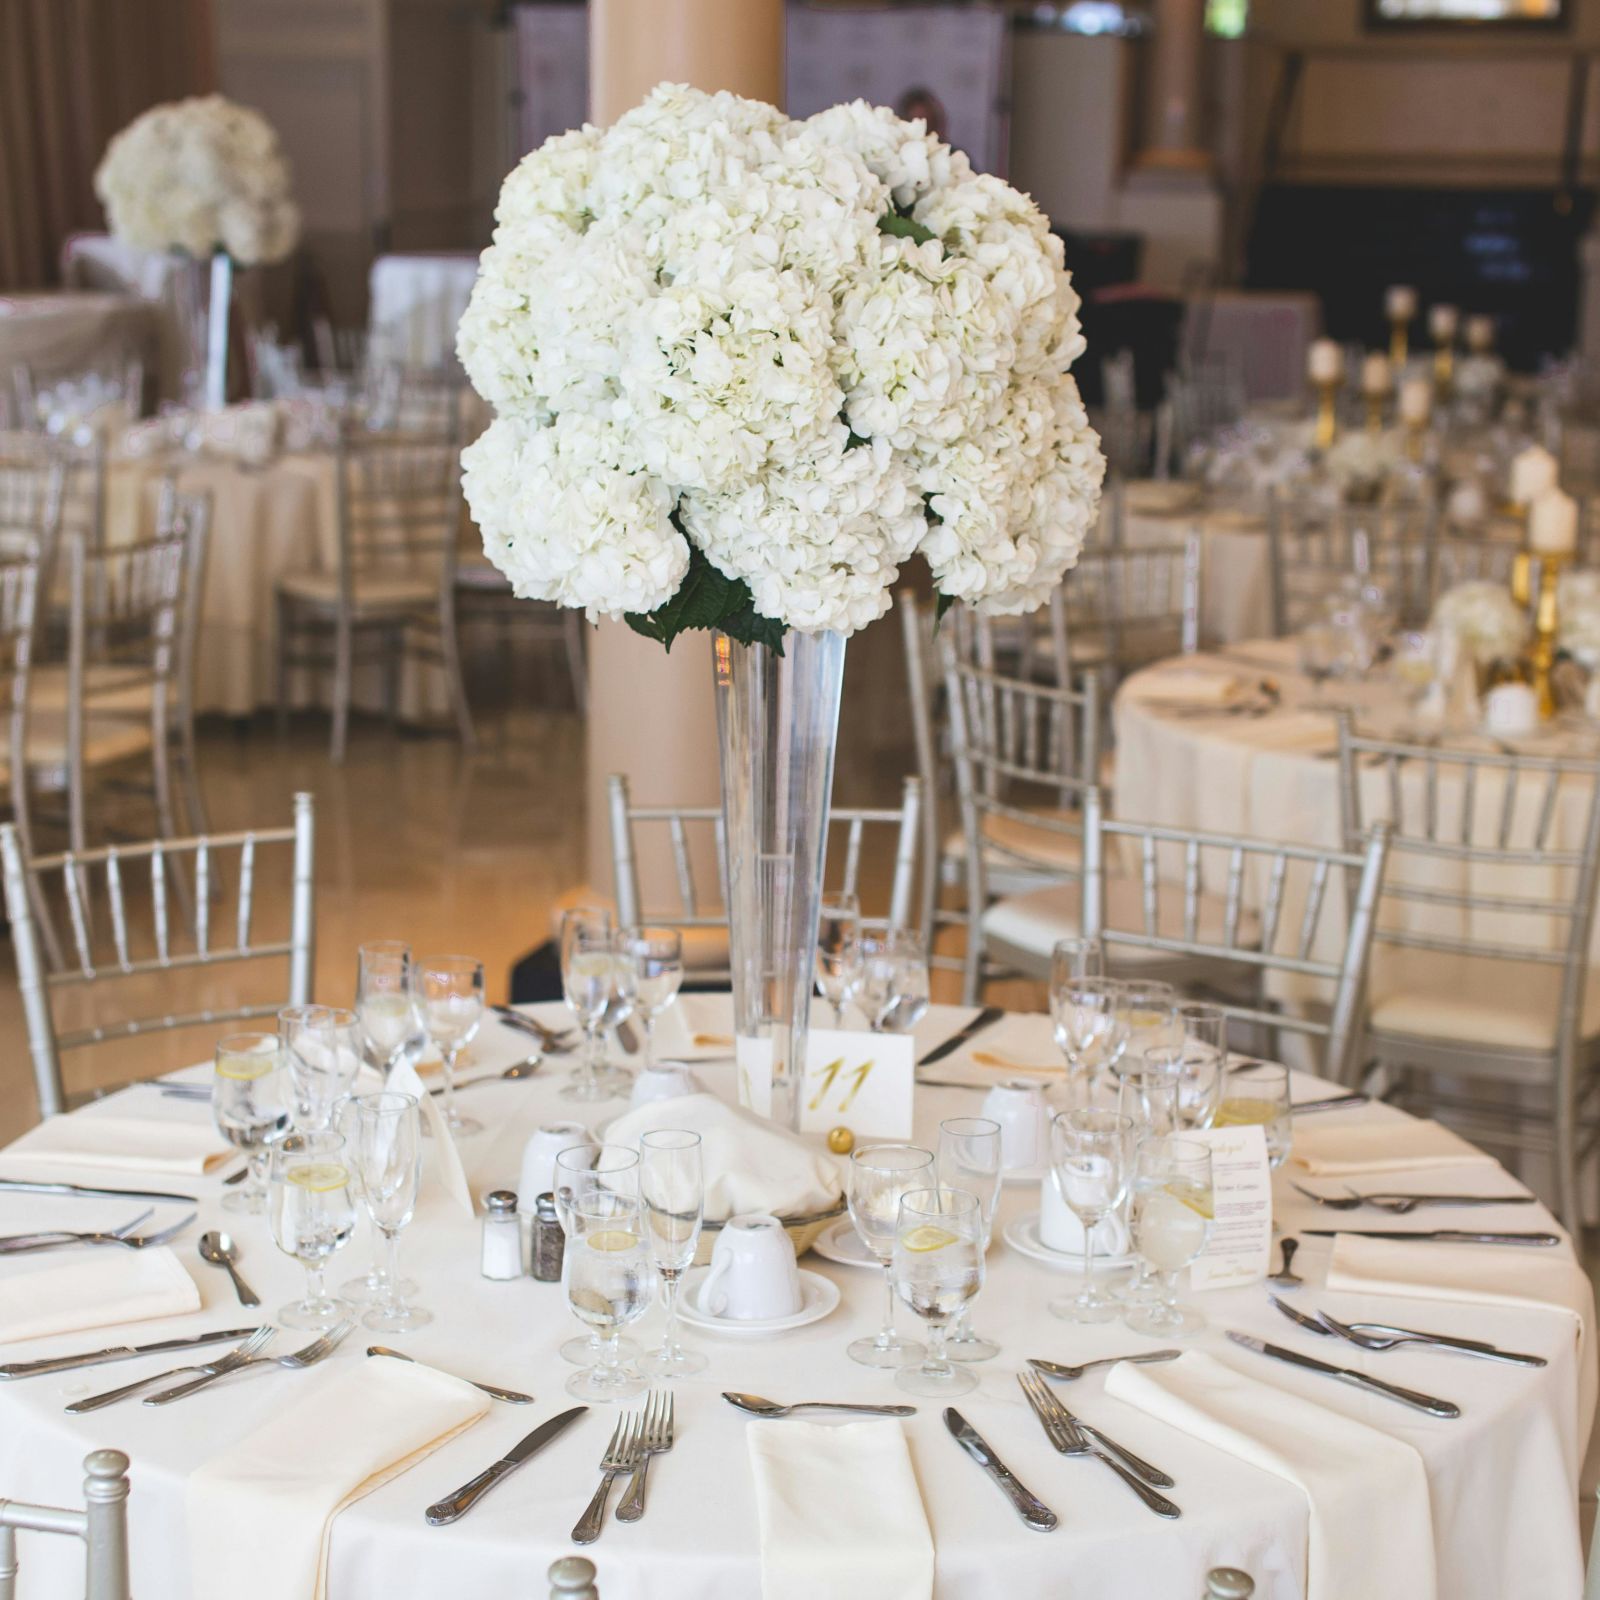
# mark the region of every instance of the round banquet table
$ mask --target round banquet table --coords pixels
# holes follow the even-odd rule
[[[1100,1372],[1071,1385],[1069,1404],[1174,1476],[1182,1520],[1158,1523],[1111,1473],[1055,1455],[1026,1407],[1014,1374],[1027,1355],[1073,1361],[1154,1347],[1117,1323],[1081,1329],[1052,1318],[1044,1303],[1064,1287],[1061,1271],[1019,1255],[1000,1236],[1008,1222],[1037,1206],[1038,1185],[1006,1185],[975,1323],[1005,1347],[958,1405],[1022,1479],[1061,1514],[1058,1533],[1031,1533],[942,1427],[940,1402],[923,1400],[905,1427],[937,1553],[938,1600],[1115,1595],[1118,1600],[1166,1600],[1198,1594],[1210,1566],[1235,1564],[1254,1574],[1260,1600],[1288,1600],[1303,1593],[1308,1505],[1299,1488],[1106,1397]],[[1341,1311],[1478,1337],[1549,1358],[1541,1370],[1429,1355],[1335,1352],[1338,1361],[1458,1400],[1464,1416],[1446,1423],[1235,1348],[1222,1337],[1227,1327],[1304,1345],[1256,1285],[1198,1296],[1210,1325],[1192,1342],[1232,1366],[1411,1443],[1427,1465],[1441,1597],[1576,1596],[1582,1581],[1576,1485],[1590,1420],[1569,1318],[1542,1309],[1339,1294],[1307,1297]],[[471,1593],[473,1600],[530,1600],[592,1492],[612,1408],[595,1408],[453,1527],[427,1527],[422,1510],[569,1403],[557,1346],[575,1330],[558,1285],[480,1278],[478,1229],[429,1178],[403,1256],[435,1321],[409,1336],[385,1336],[418,1359],[534,1393],[534,1407],[495,1406],[484,1420],[338,1515],[331,1528],[330,1600]],[[906,1401],[889,1376],[851,1363],[843,1346],[875,1329],[884,1301],[879,1273],[811,1256],[802,1265],[838,1283],[842,1304],[822,1321],[776,1338],[724,1337],[685,1327],[685,1340],[711,1355],[710,1372],[677,1387],[677,1446],[654,1464],[645,1519],[629,1527],[608,1518],[593,1549],[604,1600],[756,1600],[761,1591],[757,1519],[742,1416],[719,1397],[724,1388],[795,1400]],[[133,1592],[187,1600],[184,1480],[205,1460],[260,1425],[308,1378],[271,1368],[155,1410],[128,1401],[80,1418],[63,1414],[66,1401],[162,1369],[174,1358],[153,1358],[0,1385],[0,1488],[43,1503],[79,1504],[82,1456],[105,1445],[131,1454]],[[556,1093],[566,1073],[558,1057],[536,1076],[463,1091],[490,1131],[460,1144],[474,1193],[515,1184],[522,1141],[538,1122],[574,1115]],[[248,1323],[223,1274],[199,1265],[193,1240],[222,1221],[217,1178],[198,1180],[202,1216],[175,1247],[200,1282],[202,1313],[120,1333],[111,1328],[5,1348],[7,1361]],[[270,1246],[264,1219],[227,1216],[247,1274],[271,1309],[298,1292],[300,1269]],[[95,1223],[105,1203],[0,1193],[0,1229]],[[23,1581],[36,1593],[72,1593],[83,1559],[70,1540],[24,1540]],[[525,1035],[487,1022],[463,1076],[487,1075],[527,1053]],[[925,1086],[917,1096],[917,1138],[932,1141],[940,1118],[977,1109],[978,1092]],[[1006,1019],[1007,1046],[1029,1060],[1052,1061],[1048,1018]],[[1554,1228],[1541,1206],[1474,1211],[1486,1228]],[[131,1088],[139,1113],[205,1121],[207,1108]],[[936,1006],[918,1029],[919,1050],[952,1034],[972,1013]],[[1309,1204],[1278,1184],[1278,1219],[1287,1231],[1314,1225]],[[1329,1241],[1307,1238],[1295,1264],[1315,1288],[1325,1272]],[[1319,1115],[1322,1127],[1402,1117],[1376,1104]],[[1503,1185],[1507,1175],[1490,1166],[1452,1171],[1451,1184]],[[330,1272],[335,1283],[365,1263],[364,1231]],[[731,1067],[706,1062],[695,1069],[713,1090],[732,1094]],[[368,1339],[360,1329],[322,1370],[360,1362]],[[939,1075],[982,1076],[963,1051],[939,1064]],[[631,1331],[643,1341],[659,1334],[658,1309]],[[1296,1099],[1314,1098],[1319,1085],[1298,1077]]]

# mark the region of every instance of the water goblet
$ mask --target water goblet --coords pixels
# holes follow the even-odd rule
[[[362,1064],[360,1027],[355,1012],[346,1009],[313,1005],[292,1014],[285,1025],[288,1030],[287,1064],[294,1086],[296,1106],[296,1130],[314,1142],[329,1134],[336,1107],[352,1091]]]
[[[856,998],[874,1032],[910,1032],[928,1009],[930,998],[926,942],[918,929],[890,928],[881,933],[860,936],[861,972]]]
[[[646,1313],[653,1297],[654,1277],[642,1205],[637,1195],[597,1189],[590,1193],[585,1203],[570,1210],[563,1273],[569,1307],[600,1339],[600,1353],[596,1363],[570,1375],[565,1386],[568,1393],[581,1400],[602,1403],[630,1398],[646,1389],[646,1379],[622,1364],[619,1343],[620,1331]]]
[[[1120,980],[1118,984],[1118,1005],[1127,1025],[1126,1058],[1136,1060],[1148,1050],[1180,1043],[1182,1036],[1178,1024],[1176,991],[1170,983],[1144,980]]]
[[[1279,1063],[1249,1062],[1226,1070],[1221,1098],[1211,1125],[1217,1127],[1260,1125],[1264,1128],[1270,1166],[1275,1170],[1287,1159],[1292,1143],[1292,1117],[1288,1069]]]
[[[919,1366],[902,1365],[895,1375],[896,1386],[911,1393],[934,1398],[966,1393],[977,1386],[977,1378],[968,1368],[954,1365],[947,1355],[946,1338],[949,1322],[963,1313],[983,1284],[985,1227],[979,1198],[964,1189],[915,1189],[901,1196],[890,1269],[893,1291],[928,1326],[929,1342],[924,1360]]]
[[[1061,1112],[1051,1121],[1052,1171],[1062,1199],[1082,1224],[1084,1232],[1083,1284],[1077,1296],[1051,1301],[1049,1310],[1071,1322],[1096,1323],[1110,1320],[1120,1308],[1116,1299],[1098,1287],[1094,1277],[1094,1227],[1121,1204],[1127,1188],[1129,1145],[1133,1130],[1129,1119],[1117,1113],[1086,1107]]]
[[[1170,1073],[1175,1087],[1176,1130],[1208,1128],[1212,1125],[1221,1097],[1224,1072],[1222,1051],[1189,1038],[1179,1045],[1150,1050],[1144,1058],[1148,1067]]]
[[[663,1286],[666,1320],[660,1349],[638,1364],[645,1375],[668,1379],[691,1376],[704,1371],[708,1363],[705,1354],[683,1349],[678,1342],[678,1305],[683,1275],[693,1262],[701,1232],[704,1194],[701,1135],[687,1130],[656,1130],[641,1135],[638,1180],[652,1261]]]
[[[272,1182],[270,1214],[274,1240],[280,1250],[300,1260],[306,1275],[305,1297],[279,1310],[275,1320],[286,1326],[322,1331],[342,1319],[350,1309],[345,1302],[328,1294],[325,1285],[326,1266],[333,1255],[350,1240],[356,1221],[343,1138],[332,1133],[319,1136],[314,1145],[301,1138],[286,1139],[277,1147]]]
[[[1159,1339],[1182,1337],[1206,1325],[1202,1312],[1176,1302],[1176,1274],[1193,1261],[1204,1246],[1214,1213],[1211,1151],[1205,1144],[1175,1136],[1145,1139],[1135,1152],[1132,1188],[1131,1232],[1134,1246],[1151,1267],[1160,1292],[1154,1300],[1129,1308],[1123,1319],[1132,1330]]]
[[[654,1027],[659,1016],[674,1003],[684,978],[684,965],[681,933],[671,928],[631,927],[618,934],[616,972],[625,998],[641,1022],[644,1034],[643,1068],[648,1071],[654,1064]]]
[[[855,992],[860,979],[861,952],[859,904],[856,895],[839,893],[824,896],[819,913],[816,982],[818,992],[832,1007],[835,1029],[843,1028],[843,1007]]]
[[[467,955],[440,955],[420,958],[412,963],[412,991],[418,1014],[429,1038],[441,1054],[444,1091],[442,1107],[446,1124],[457,1135],[465,1136],[482,1132],[482,1123],[459,1112],[455,1099],[455,1071],[460,1052],[478,1032],[484,1012],[484,971],[482,962]]]
[[[1074,936],[1058,940],[1052,948],[1051,977],[1051,989],[1085,980],[1103,978],[1105,974],[1105,957],[1103,941],[1097,937]]]
[[[216,1045],[211,1105],[217,1131],[232,1145],[247,1152],[249,1163],[246,1181],[224,1193],[221,1204],[227,1210],[257,1215],[266,1210],[268,1199],[266,1175],[271,1142],[289,1126],[289,1105],[282,1071],[283,1054],[277,1034],[242,1033],[225,1036]]]
[[[604,1030],[616,999],[616,958],[610,913],[597,907],[574,907],[563,913],[560,935],[560,956],[564,998],[584,1032],[585,1044],[573,1074],[561,1091],[562,1098],[582,1102],[592,1102],[613,1098],[618,1086],[614,1075],[603,1068]]]
[[[574,1226],[570,1221],[574,1211],[586,1207],[593,1196],[616,1194],[638,1197],[640,1151],[627,1146],[584,1141],[557,1153],[554,1165],[553,1196],[558,1219],[569,1243],[574,1235]],[[587,1333],[567,1340],[558,1348],[561,1358],[574,1365],[589,1366],[601,1360],[601,1336],[591,1328]],[[622,1360],[632,1361],[638,1354],[638,1348],[630,1339],[619,1338],[618,1347]]]
[[[366,1059],[386,1075],[408,1054],[419,1053],[427,1036],[417,1013],[410,979],[411,949],[405,942],[388,940],[362,944],[358,949],[358,969],[355,1007],[365,1046]]]
[[[1128,1020],[1120,1005],[1120,984],[1101,978],[1059,978],[1051,984],[1050,1001],[1055,1041],[1066,1059],[1070,1087],[1077,1098],[1087,1100],[1094,1076],[1116,1065],[1128,1047]]]
[[[999,1122],[983,1117],[955,1117],[941,1121],[937,1157],[937,1178],[940,1189],[965,1190],[977,1198],[983,1225],[983,1249],[987,1253],[1003,1177],[1002,1132]],[[999,1354],[1000,1345],[972,1331],[969,1310],[964,1307],[958,1312],[945,1346],[951,1360],[978,1361],[990,1359]]]
[[[371,1306],[362,1318],[364,1326],[376,1332],[408,1332],[431,1321],[431,1312],[407,1304],[398,1264],[399,1236],[414,1216],[421,1176],[421,1123],[419,1103],[413,1095],[386,1092],[355,1097],[349,1106],[347,1120],[353,1177],[367,1213],[383,1241],[381,1264],[376,1267]]]
[[[884,1324],[876,1336],[854,1340],[847,1348],[847,1355],[861,1364],[882,1368],[897,1368],[918,1361],[925,1352],[920,1342],[900,1339],[895,1328],[896,1291],[891,1270],[901,1197],[912,1190],[927,1188],[934,1177],[934,1153],[908,1144],[886,1143],[864,1146],[853,1152],[849,1168],[848,1203],[850,1216],[859,1236],[883,1268],[887,1304]]]

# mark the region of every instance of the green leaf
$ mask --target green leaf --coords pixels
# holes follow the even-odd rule
[[[758,614],[752,604],[723,618],[720,624],[722,631],[738,642],[748,645],[764,645],[777,656],[784,656],[783,639],[787,627],[782,623]]]
[[[943,620],[947,612],[957,602],[955,597],[938,591],[936,595],[936,628]]]
[[[877,223],[878,229],[887,235],[899,238],[908,238],[919,244],[935,241],[938,236],[912,218],[894,213],[879,216]]]
[[[685,631],[721,628],[742,643],[762,643],[781,655],[785,625],[756,613],[748,585],[742,580],[729,578],[714,567],[699,548],[691,544],[690,566],[676,593],[650,613],[628,613],[625,619],[633,631],[663,644],[669,650],[678,636]]]

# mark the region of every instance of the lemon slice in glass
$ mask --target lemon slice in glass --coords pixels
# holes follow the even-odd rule
[[[278,1053],[274,1050],[255,1053],[223,1056],[216,1061],[215,1068],[217,1076],[231,1080],[250,1081],[264,1077],[276,1069],[279,1063]]]
[[[589,1236],[587,1242],[590,1248],[606,1252],[624,1252],[635,1248],[639,1242],[637,1235],[626,1230],[618,1229],[606,1229]]]
[[[1181,1183],[1166,1185],[1166,1193],[1209,1221],[1214,1219],[1213,1191]]]
[[[319,1162],[290,1167],[285,1174],[286,1181],[314,1193],[330,1192],[347,1185],[349,1176],[346,1166],[333,1162]]]
[[[918,1253],[929,1253],[957,1242],[957,1237],[948,1231],[933,1225],[920,1225],[902,1237],[901,1243],[906,1250]]]

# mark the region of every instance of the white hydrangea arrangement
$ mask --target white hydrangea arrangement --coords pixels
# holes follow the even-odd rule
[[[292,197],[291,173],[272,126],[258,113],[212,94],[157,106],[139,116],[112,139],[95,175],[95,190],[106,209],[111,233],[132,247],[155,251],[181,251],[199,259],[222,251],[244,267],[286,258],[299,239],[300,216]]]
[[[521,594],[617,618],[668,644],[684,628],[712,626],[780,648],[783,630],[854,632],[884,613],[899,565],[920,550],[944,604],[963,599],[992,614],[1039,606],[1075,560],[1095,513],[1105,465],[1068,368],[1085,347],[1060,245],[1034,203],[913,123],[859,101],[799,122],[760,102],[665,83],[608,130],[588,126],[549,140],[508,175],[457,346],[467,374],[498,417],[463,456],[465,490],[489,555]]]
[[[1557,646],[1593,672],[1600,667],[1600,570],[1571,570],[1562,574],[1558,582],[1557,601]]]
[[[1453,643],[1477,666],[1486,667],[1498,661],[1512,661],[1519,655],[1528,636],[1527,616],[1506,587],[1491,581],[1470,581],[1452,587],[1439,597],[1432,614],[1431,629]]]

